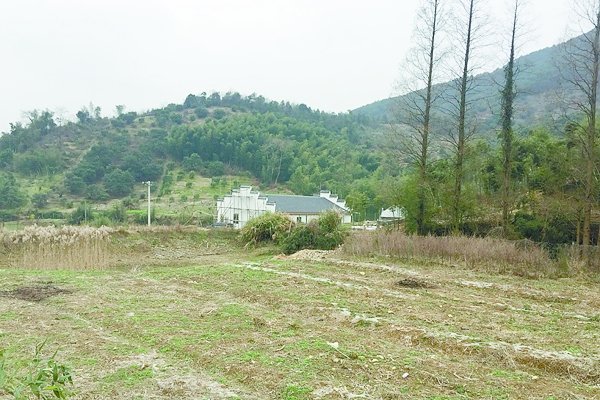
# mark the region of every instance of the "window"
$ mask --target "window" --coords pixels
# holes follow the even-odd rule
[[[302,217],[300,216],[297,217],[297,222],[300,223],[302,223]]]
[[[234,213],[233,218],[233,222],[234,224],[238,224],[239,222],[239,215],[238,213]]]

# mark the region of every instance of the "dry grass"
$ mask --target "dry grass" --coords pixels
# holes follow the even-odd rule
[[[178,225],[170,226],[142,226],[109,228],[104,226],[99,228],[84,226],[63,226],[59,228],[52,226],[45,227],[33,225],[17,231],[0,230],[0,268],[44,270],[104,270],[125,265],[131,266],[139,263],[152,264],[163,264],[172,260],[192,260],[201,255],[226,253],[235,246],[235,233],[227,231],[210,231],[203,228]]]
[[[531,277],[542,277],[555,276],[560,272],[557,263],[551,259],[547,252],[531,242],[522,241],[515,242],[494,238],[481,238],[461,236],[451,236],[441,237],[408,235],[401,231],[381,231],[371,232],[353,232],[345,242],[343,250],[346,254],[360,256],[383,256],[404,259],[432,261],[437,260],[446,264],[456,264],[471,269],[475,269],[493,273],[511,273],[518,276]]]
[[[114,229],[106,227],[95,228],[87,226],[82,227],[64,226],[59,228],[52,226],[43,227],[34,225],[21,230],[9,232],[0,230],[0,243],[3,248],[3,252],[8,258],[10,268],[27,269],[53,270],[57,269],[100,270],[107,268],[109,264],[109,253],[110,235]]]

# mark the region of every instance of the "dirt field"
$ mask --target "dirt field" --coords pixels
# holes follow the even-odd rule
[[[46,352],[58,350],[57,359],[73,368],[75,399],[354,399],[600,399],[600,295],[597,282],[582,279],[530,280],[508,276],[493,276],[442,265],[406,265],[387,260],[349,260],[330,252],[304,251],[288,257],[238,253],[193,256],[182,250],[176,261],[152,252],[120,269],[107,271],[46,271],[0,270],[0,347],[12,347],[25,357],[33,352],[35,344],[47,339]]]

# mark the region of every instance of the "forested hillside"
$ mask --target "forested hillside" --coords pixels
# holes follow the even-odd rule
[[[117,107],[118,116],[114,118],[101,117],[101,110],[91,105],[77,112],[77,122],[68,122],[60,126],[51,111],[35,111],[28,113],[29,122],[11,124],[11,131],[0,136],[0,153],[1,181],[0,208],[13,217],[17,214],[34,214],[51,200],[65,207],[74,201],[109,202],[115,199],[125,199],[125,203],[131,204],[129,197],[140,190],[140,182],[153,181],[157,197],[171,196],[176,182],[193,174],[210,178],[213,184],[226,181],[224,176],[241,176],[264,189],[311,195],[324,187],[348,196],[356,182],[368,178],[379,168],[382,157],[374,145],[377,127],[366,117],[349,114],[336,115],[315,111],[303,104],[297,105],[268,101],[261,96],[254,95],[243,97],[237,93],[188,95],[183,104],[174,104],[145,113],[125,112],[122,106]],[[197,199],[211,199],[212,194],[199,191],[192,195]],[[31,188],[31,181],[41,182],[37,191]],[[370,206],[373,217],[380,204]],[[366,191],[372,201],[377,195],[371,191]]]

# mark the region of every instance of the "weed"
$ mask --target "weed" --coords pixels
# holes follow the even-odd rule
[[[42,351],[46,341],[36,345],[35,354],[31,359],[26,361],[15,358],[10,350],[0,350],[0,394],[3,392],[13,396],[17,400],[26,399],[32,396],[38,399],[65,399],[71,394],[67,389],[67,384],[73,384],[71,372],[67,366],[56,362],[55,358],[58,350],[50,357],[46,358],[42,357]]]

